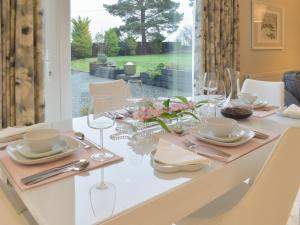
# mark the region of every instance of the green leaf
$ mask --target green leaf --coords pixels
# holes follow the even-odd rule
[[[180,101],[187,104],[188,102],[187,98],[182,96],[176,96],[174,97],[180,100]]]
[[[156,119],[157,121],[160,125],[166,132],[171,133],[171,132],[170,128],[165,124],[167,123],[164,123],[161,119],[157,118]]]
[[[180,113],[183,115],[189,115],[196,119],[197,120],[199,120],[199,118],[192,113],[190,112],[188,112],[184,111]]]
[[[171,132],[170,128],[160,119],[158,118],[152,118],[148,119],[145,119],[144,122],[155,122],[159,123],[159,124],[166,132],[170,133]]]
[[[170,103],[170,99],[166,99],[168,100],[163,101],[163,105],[168,109],[169,109]]]
[[[172,119],[177,117],[177,113],[165,113],[167,112],[163,113],[159,116],[162,118],[167,119]]]

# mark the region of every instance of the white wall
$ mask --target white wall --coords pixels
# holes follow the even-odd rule
[[[275,5],[277,5],[285,8],[285,48],[282,50],[251,50],[251,0],[240,0],[240,36],[241,40],[240,45],[241,67],[240,71],[242,76],[246,74],[251,74],[284,71],[291,69],[300,69],[300,22],[300,15],[299,11],[300,7],[300,0],[267,0],[263,1]]]

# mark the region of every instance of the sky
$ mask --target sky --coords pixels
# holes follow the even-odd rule
[[[118,2],[118,0],[71,0],[71,17],[74,18],[78,17],[79,15],[82,17],[87,17],[91,18],[90,29],[91,34],[94,39],[96,33],[103,33],[109,29],[109,28],[121,26],[122,22],[121,18],[112,16],[104,9],[103,4],[113,4]],[[182,21],[179,25],[179,29],[172,34],[168,35],[166,41],[175,41],[179,33],[181,28],[185,26],[191,25],[193,21],[193,16],[192,9],[189,5],[189,0],[173,0],[176,2],[180,2],[180,6],[177,12],[184,13],[184,17]]]

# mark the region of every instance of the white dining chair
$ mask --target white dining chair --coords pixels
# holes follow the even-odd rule
[[[24,218],[16,212],[6,197],[0,187],[0,224],[7,225],[28,225],[28,224]]]
[[[247,193],[245,195],[240,202],[230,210],[220,215],[213,217],[203,217],[200,210],[193,213],[191,215],[176,223],[176,225],[284,225],[286,224],[300,184],[300,166],[299,161],[300,155],[299,146],[300,127],[291,127],[282,136],[277,143],[262,169]]]
[[[257,97],[258,95],[258,99],[267,101],[270,105],[279,107],[283,107],[284,105],[284,83],[279,81],[278,82],[264,81],[250,79],[246,79],[243,84],[242,89],[241,87],[241,92],[251,93],[256,95]]]
[[[130,96],[130,92],[126,82],[122,80],[115,80],[113,81],[104,82],[98,83],[90,83],[89,86],[89,92],[91,96],[100,95],[108,95],[112,97],[112,105],[114,109],[119,109],[125,106],[126,104],[127,98],[131,97]]]

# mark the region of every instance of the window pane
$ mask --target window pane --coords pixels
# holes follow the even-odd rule
[[[139,5],[138,1],[130,0],[120,3],[116,0],[71,0],[72,32],[72,74],[73,96],[73,116],[80,116],[81,99],[88,94],[88,87],[90,82],[105,82],[116,79],[140,79],[143,84],[144,97],[171,97],[177,95],[192,96],[192,45],[193,21],[193,10],[190,1],[176,0],[144,1],[144,5]]]

